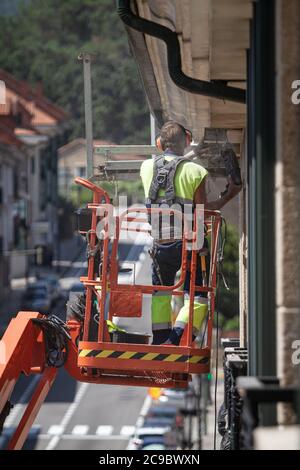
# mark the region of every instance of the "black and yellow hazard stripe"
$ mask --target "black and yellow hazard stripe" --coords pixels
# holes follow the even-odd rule
[[[193,355],[171,354],[152,353],[140,352],[128,351],[98,350],[83,349],[79,351],[79,357],[105,358],[114,359],[142,360],[145,361],[154,361],[173,362],[180,363],[203,364],[207,364],[210,359],[206,356]]]

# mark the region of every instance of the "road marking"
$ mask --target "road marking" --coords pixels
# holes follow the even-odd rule
[[[77,268],[84,268],[84,269],[88,267],[88,265],[87,261],[76,261],[78,262],[74,262],[72,265],[72,267]]]
[[[96,434],[90,434],[82,435],[78,436],[73,434],[64,434],[60,435],[60,440],[73,440],[86,441],[91,440],[100,441],[102,440],[107,441],[116,441],[121,440],[128,441],[128,436],[118,435],[100,436]],[[52,437],[48,435],[50,434],[39,434],[38,438],[44,440],[48,440]]]
[[[52,435],[55,436],[63,434],[64,429],[63,428],[62,426],[58,425],[51,425],[47,433],[48,435]]]
[[[65,267],[76,268],[86,268],[87,266],[87,261],[74,261],[74,262],[67,260],[61,260],[59,261],[55,260],[57,261],[53,261],[52,265],[55,266]]]
[[[108,436],[112,435],[113,431],[113,426],[109,425],[99,425],[96,431],[96,435],[101,436]]]
[[[145,418],[147,414],[152,403],[152,399],[150,395],[147,394],[147,395],[143,404],[142,408],[140,412],[140,417],[141,417]]]
[[[135,426],[126,426],[126,425],[121,428],[120,435],[129,437],[133,435],[135,431]]]
[[[89,426],[87,425],[75,425],[72,431],[72,434],[75,435],[84,436],[82,435],[87,435],[89,430]]]
[[[89,385],[88,383],[81,383],[75,397],[74,401],[68,408],[66,412],[59,425],[63,428],[63,431],[65,431],[67,426],[72,418],[78,407],[81,401],[86,393],[88,389]],[[58,444],[60,440],[61,435],[57,435],[52,437],[46,448],[46,450],[53,450]]]
[[[132,437],[135,434],[137,429],[142,427],[146,416],[152,403],[152,399],[150,395],[147,394],[142,407],[140,411],[139,416],[134,427],[134,432],[133,430]],[[132,450],[132,440],[130,439],[126,448],[126,450]]]
[[[64,429],[62,425],[51,425],[47,433],[48,439],[52,436],[60,436],[60,438],[70,438],[67,436],[76,436],[85,437],[88,439],[92,439],[94,435],[88,433],[90,426],[88,425],[75,425],[70,435],[64,433]],[[112,425],[98,425],[95,435],[101,438],[109,437],[116,438],[126,438],[133,436],[136,428],[134,425],[126,425],[122,426],[121,430],[119,435],[113,435],[113,431],[114,429]]]

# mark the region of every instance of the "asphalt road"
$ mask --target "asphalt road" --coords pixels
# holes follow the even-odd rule
[[[37,440],[28,445],[37,449],[81,449],[85,450],[92,449],[126,449],[130,437],[133,433],[140,414],[144,412],[149,401],[146,388],[100,385],[76,383],[64,370],[60,370],[57,378],[49,394],[36,419],[34,426],[38,431]],[[136,273],[136,282],[150,282],[150,260],[144,254],[144,246],[139,244],[123,245],[120,249],[120,259],[135,263]],[[22,378],[15,389],[12,399],[15,406],[6,423],[6,433],[17,424],[37,378]],[[126,326],[133,331],[147,332],[151,331],[150,318],[150,298],[146,298],[143,305],[143,318],[119,322],[121,326]],[[64,287],[78,281],[78,277],[85,274],[85,253],[83,249],[81,255],[65,272],[61,282]],[[61,259],[66,262],[71,260],[74,254],[71,249],[61,254]],[[52,312],[60,316],[64,314],[64,303],[60,302]],[[132,274],[122,274],[120,280],[125,283],[132,283]]]
[[[134,432],[136,422],[145,399],[145,390],[139,388],[101,385],[79,384],[74,389],[74,384],[70,384],[72,392],[76,392],[79,399],[74,406],[74,401],[67,403],[46,403],[41,411],[36,423],[41,425],[41,436],[38,443],[37,449],[99,449],[107,450],[116,449],[126,449],[130,435]],[[61,376],[61,385],[65,386],[69,378]]]

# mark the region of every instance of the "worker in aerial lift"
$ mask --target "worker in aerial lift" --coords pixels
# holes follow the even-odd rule
[[[198,204],[203,204],[206,210],[219,210],[241,191],[242,185],[234,183],[231,177],[228,178],[227,189],[220,198],[214,201],[207,202],[206,185],[207,170],[201,166],[183,157],[185,148],[191,144],[192,138],[191,132],[175,121],[168,121],[163,126],[156,142],[157,147],[163,153],[153,159],[145,160],[141,167],[140,174],[144,188],[147,208],[157,204],[178,205],[183,208],[185,204],[189,204],[193,207]],[[179,239],[173,226],[163,227],[162,223],[154,235],[152,222],[153,249],[149,251],[153,259],[152,270],[152,285],[174,285],[176,274],[181,265],[182,249],[182,233]],[[151,311],[152,317],[153,344],[170,344],[179,345],[184,329],[188,322],[189,312],[188,294],[189,290],[189,273],[187,273],[184,289],[185,295],[185,302],[178,314],[172,329],[172,322],[171,295],[166,292],[158,291],[152,295]],[[193,337],[196,337],[207,312],[207,297],[203,292],[201,296],[196,296],[194,306]],[[202,285],[202,275],[200,263],[197,263],[198,267],[196,275],[196,285]],[[170,238],[164,237],[164,227]],[[208,246],[205,238],[204,246]]]

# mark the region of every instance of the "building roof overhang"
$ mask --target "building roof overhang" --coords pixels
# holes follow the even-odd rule
[[[252,17],[252,0],[179,0],[167,0],[163,2],[156,0],[137,0],[129,4],[134,14],[168,28],[177,35],[180,45],[180,57],[184,74],[196,79],[237,88],[245,89],[247,76],[247,51],[249,44],[250,21]],[[126,26],[130,44],[136,59],[150,107],[159,125],[166,120],[173,119],[192,130],[195,141],[200,141],[205,133],[205,129],[218,128],[230,130],[229,139],[234,143],[241,144],[243,140],[243,132],[246,125],[246,104],[219,99],[188,92],[175,84],[170,75],[166,45],[162,40],[135,30],[131,27]]]

